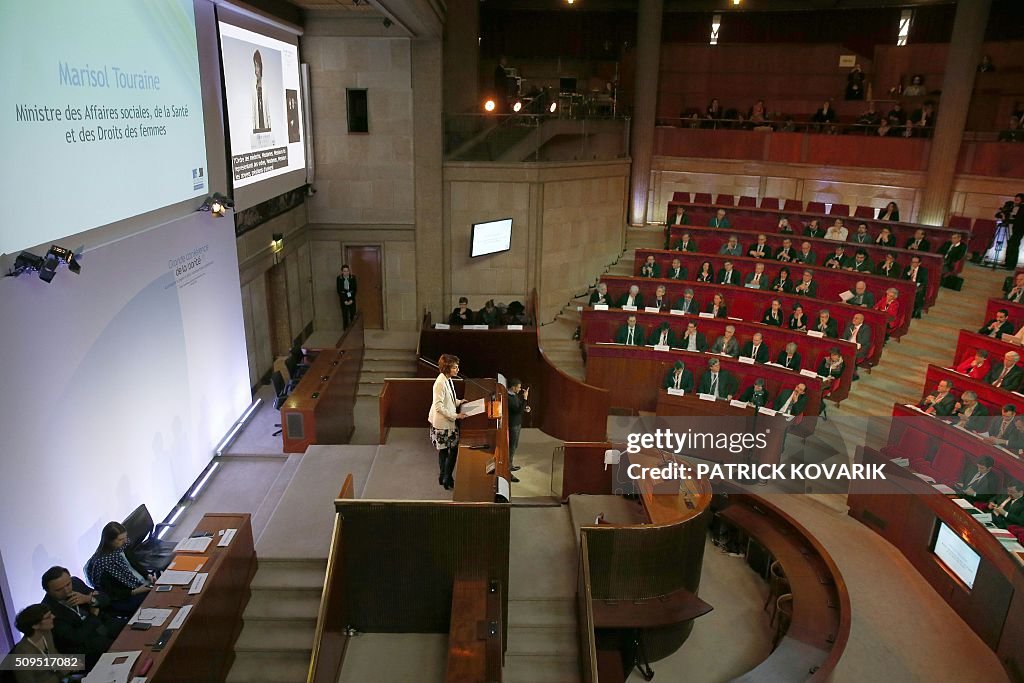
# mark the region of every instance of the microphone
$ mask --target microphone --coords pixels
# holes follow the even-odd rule
[[[458,374],[455,376],[476,386],[486,392],[490,390],[488,388],[469,378]],[[435,363],[421,356],[420,355],[419,360],[440,371],[440,367]],[[497,399],[497,392],[490,392],[490,396],[489,400],[494,401]]]

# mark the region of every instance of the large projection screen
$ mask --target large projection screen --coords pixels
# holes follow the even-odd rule
[[[78,575],[97,544],[104,523],[121,519],[143,502],[157,521],[164,518],[212,459],[215,446],[251,402],[236,247],[232,221],[194,212],[182,218],[84,254],[78,276],[61,267],[50,285],[30,274],[0,279],[0,348],[4,349],[4,391],[0,393],[0,430],[5,442],[0,457],[0,550],[16,609],[41,599],[40,574],[51,565],[64,565]]]
[[[195,17],[192,0],[82,2],[78,0],[48,0],[44,2],[0,2],[0,63],[5,65],[3,86],[0,90],[0,126],[6,159],[0,167],[0,194],[5,215],[0,224],[0,253],[11,253],[207,194],[210,190]]]
[[[229,175],[233,184],[233,198],[237,209],[244,209],[306,184],[305,147],[297,36],[280,32],[227,9],[218,9],[222,68],[227,108],[229,148]]]

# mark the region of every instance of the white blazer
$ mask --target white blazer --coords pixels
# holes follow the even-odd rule
[[[434,383],[432,391],[432,403],[428,415],[428,420],[435,429],[452,431],[456,426],[457,404],[450,380],[443,374],[439,374]]]

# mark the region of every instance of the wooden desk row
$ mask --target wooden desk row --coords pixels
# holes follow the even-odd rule
[[[816,307],[828,307],[836,303],[841,303],[840,294],[847,291],[852,291],[857,281],[864,281],[868,290],[875,296],[876,302],[882,300],[887,289],[894,288],[898,291],[900,318],[892,336],[901,336],[909,327],[915,299],[916,284],[906,280],[896,280],[880,276],[834,270],[820,266],[785,266],[777,262],[767,263],[748,257],[731,257],[662,250],[636,249],[634,275],[639,276],[641,268],[648,255],[653,255],[663,274],[667,272],[674,258],[679,258],[683,266],[687,268],[690,281],[694,281],[704,262],[709,262],[714,270],[716,279],[725,262],[730,261],[743,278],[754,272],[757,262],[765,263],[765,274],[771,283],[783,267],[788,268],[794,287],[800,282],[804,271],[810,270],[813,274],[813,282],[817,283],[816,297],[802,297]],[[731,286],[741,291],[753,291],[743,287],[742,283]],[[728,290],[730,286],[720,285]]]
[[[949,369],[930,364],[927,370],[925,383],[922,391],[921,400],[934,390],[940,380],[947,380],[953,384],[955,394],[960,395],[965,391],[974,391],[978,396],[979,402],[986,407],[989,416],[998,416],[1004,404],[1016,404],[1020,410],[1024,410],[1024,394],[997,388],[981,380],[973,379]]]
[[[903,268],[909,266],[912,258],[917,255],[929,275],[925,300],[930,307],[935,302],[943,274],[944,259],[941,254],[884,247],[873,245],[862,245],[851,242],[839,242],[822,238],[810,238],[797,235],[785,235],[769,232],[736,231],[732,229],[698,228],[673,226],[670,230],[670,238],[667,247],[671,248],[683,233],[689,233],[696,243],[700,254],[718,254],[720,248],[727,243],[730,236],[736,236],[745,256],[756,244],[758,234],[766,234],[767,244],[775,254],[781,247],[784,239],[791,238],[793,251],[799,253],[803,241],[810,242],[818,264],[823,265],[834,252],[837,245],[844,246],[844,256],[852,260],[858,250],[864,249],[871,264],[871,275],[875,274],[875,266],[883,262],[886,254],[890,253],[894,256],[899,267],[897,276],[902,277]],[[773,258],[764,259],[767,264],[788,265]],[[801,265],[789,263],[790,271]],[[852,271],[839,270],[852,276]]]
[[[500,586],[482,579],[472,579],[456,578],[453,584],[451,618],[445,683],[500,683],[505,650]]]
[[[958,336],[953,366],[955,367],[968,358],[974,358],[976,350],[986,350],[989,354],[988,359],[990,366],[1002,364],[1005,353],[1012,351],[1024,356],[1024,349],[1019,346],[967,330],[961,330]],[[1017,363],[1024,366],[1024,358]]]
[[[863,314],[872,334],[872,344],[865,358],[865,362],[869,367],[877,364],[884,347],[886,324],[886,315],[873,309],[841,303],[827,303],[801,296],[741,288],[737,289],[722,285],[668,280],[652,280],[641,278],[604,275],[600,281],[606,284],[613,301],[618,301],[634,283],[638,286],[645,302],[654,296],[657,285],[666,285],[666,295],[673,305],[683,294],[686,289],[692,289],[701,311],[712,301],[714,294],[723,294],[729,315],[757,325],[774,300],[778,299],[786,313],[785,322],[788,326],[788,317],[796,305],[801,305],[809,324],[813,325],[821,308],[827,308],[837,323],[837,333],[841,334],[857,313]]]
[[[1024,303],[1016,303],[1008,301],[1004,298],[1000,297],[993,297],[987,300],[984,320],[979,321],[978,328],[980,328],[989,321],[994,319],[997,311],[1004,308],[1009,313],[1008,319],[1013,326],[1015,331],[1024,325]]]
[[[817,338],[801,332],[738,320],[675,315],[668,313],[650,313],[636,311],[637,325],[644,329],[647,340],[662,323],[668,323],[674,336],[679,344],[688,322],[696,324],[699,332],[705,336],[709,349],[728,325],[735,326],[740,348],[756,333],[761,332],[768,348],[770,361],[774,363],[787,344],[792,342],[797,344],[803,370],[816,371],[822,358],[828,358],[830,349],[838,348],[845,362],[843,374],[834,384],[828,398],[838,403],[849,395],[856,362],[856,345],[851,342],[828,338]],[[606,311],[587,308],[583,312],[581,319],[581,343],[592,344],[613,342],[617,331],[625,322],[630,313],[616,309]],[[790,371],[795,379],[799,375],[800,367]]]

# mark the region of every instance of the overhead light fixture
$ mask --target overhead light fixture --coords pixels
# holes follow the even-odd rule
[[[283,240],[284,236],[283,233],[274,233],[272,236],[271,247],[276,251],[280,251],[283,247]]]
[[[496,108],[496,102],[492,99],[487,99],[483,105],[483,109],[487,112],[493,112]]]
[[[513,112],[518,113],[522,110],[523,105],[521,100],[516,100],[513,105],[512,108]]]
[[[553,113],[552,114],[556,112],[558,106],[557,102],[552,102],[549,106],[548,111],[549,109],[549,113]]]

